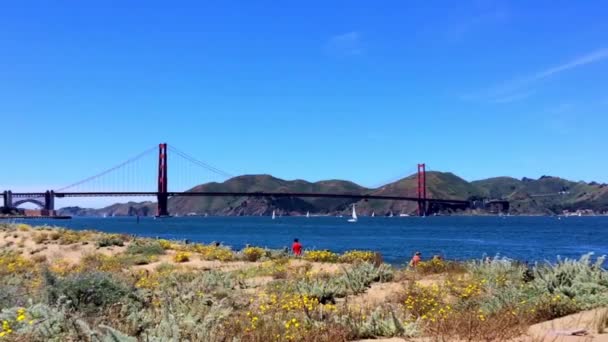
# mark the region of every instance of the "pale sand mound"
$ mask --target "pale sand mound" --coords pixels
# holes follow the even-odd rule
[[[373,283],[367,291],[361,294],[353,296],[349,296],[343,301],[349,304],[349,306],[362,307],[375,307],[387,301],[392,296],[404,290],[404,284],[400,283],[390,282],[388,283]]]
[[[333,263],[328,263],[310,262],[305,260],[299,259],[294,260],[290,260],[290,267],[303,267],[308,264],[312,265],[311,272],[316,273],[328,273],[332,274],[335,273],[340,272],[344,269],[353,266],[349,264]]]
[[[40,231],[34,230],[28,231],[17,231],[0,233],[0,248],[5,248],[14,252],[21,253],[24,257],[43,256],[49,261],[58,260],[63,260],[76,265],[84,255],[95,253],[101,253],[107,255],[113,255],[124,252],[128,243],[122,246],[97,247],[93,241],[89,241],[86,245],[81,242],[66,245],[62,245],[55,241],[47,241],[43,243],[36,243],[32,238]]]
[[[608,342],[608,330],[602,334],[598,334],[597,329],[597,323],[600,317],[602,310],[608,310],[608,308],[602,308],[582,312],[549,321],[536,324],[530,327],[528,332],[530,340],[537,341],[565,342],[576,341]],[[589,333],[585,336],[560,336],[555,334],[556,331],[573,330],[576,329],[584,329]]]
[[[396,338],[391,338],[373,339],[368,339],[358,340],[354,342],[398,342],[411,341],[401,338],[394,337]]]

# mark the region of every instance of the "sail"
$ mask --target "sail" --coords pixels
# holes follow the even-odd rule
[[[275,212],[273,209],[272,215],[272,219],[275,219]]]
[[[352,218],[355,220],[357,220],[357,215],[355,207],[355,206],[353,203]]]
[[[371,215],[371,217],[375,217],[375,211],[373,211]]]
[[[310,216],[310,214],[308,210],[306,216],[308,219]]]

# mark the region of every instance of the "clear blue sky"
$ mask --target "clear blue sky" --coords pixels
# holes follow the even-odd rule
[[[608,3],[600,1],[475,1],[441,2],[436,1],[332,2],[315,0],[302,2],[250,1],[158,1],[4,1],[0,6],[0,112],[4,153],[0,170],[0,189],[56,188],[102,170],[160,142],[166,142],[233,174],[268,173],[287,179],[347,179],[373,187],[413,172],[417,162],[426,162],[430,169],[451,171],[469,180],[501,175],[537,177],[546,174],[577,180],[608,182]]]

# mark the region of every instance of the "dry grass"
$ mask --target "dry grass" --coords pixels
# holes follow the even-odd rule
[[[604,309],[600,311],[595,320],[595,328],[598,334],[603,334],[608,326],[608,308],[604,308]]]
[[[463,341],[505,341],[523,335],[526,331],[528,327],[528,319],[514,314],[507,310],[488,316],[481,314],[476,310],[464,310],[454,312],[443,319],[437,319],[434,321],[427,321],[424,327],[425,335],[436,341],[452,341],[456,340]]]

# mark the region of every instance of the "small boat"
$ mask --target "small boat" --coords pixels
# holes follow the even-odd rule
[[[409,214],[406,214],[402,213],[398,216],[401,217],[409,217]]]
[[[310,216],[309,210],[308,212],[307,210],[306,217],[307,218],[311,217]]]
[[[375,211],[373,211],[371,215],[371,217],[375,217]]]
[[[353,222],[357,222],[358,218],[357,217],[355,206],[353,203],[352,210],[352,215],[351,219],[348,219],[348,222],[355,223]]]
[[[274,220],[276,218],[275,211],[276,210],[273,210],[272,215],[272,220]]]
[[[392,211],[391,209],[389,216],[389,217],[393,217],[394,216]]]

